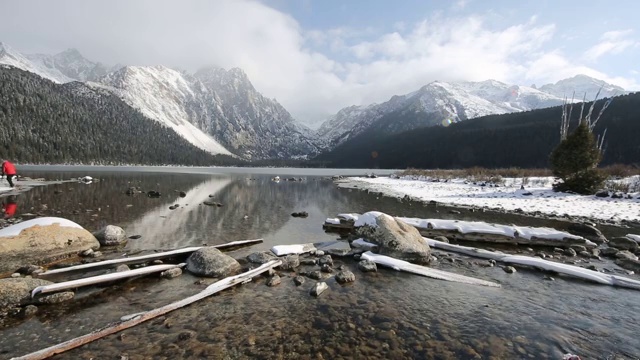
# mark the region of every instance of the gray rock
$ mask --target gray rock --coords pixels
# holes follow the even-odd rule
[[[32,265],[28,265],[20,267],[17,271],[19,273],[25,275],[30,275],[34,273],[35,272],[36,274],[39,270],[41,273],[43,269],[41,266],[30,264]]]
[[[325,264],[321,266],[321,272],[330,273],[334,272],[333,271],[333,269],[329,264]]]
[[[346,249],[342,248],[344,249],[328,249],[327,252],[328,254],[339,257],[351,256],[353,254],[350,249]]]
[[[88,249],[81,251],[79,254],[79,256],[86,257],[91,257],[93,254],[94,250],[92,249]]]
[[[366,272],[376,272],[377,270],[377,264],[369,260],[362,260],[358,263],[358,267],[361,271]]]
[[[611,247],[621,250],[629,250],[633,252],[637,251],[639,246],[638,243],[631,239],[626,237],[616,237],[612,239],[611,239],[608,245]]]
[[[623,259],[618,259],[615,261],[616,265],[620,266],[621,268],[635,272],[640,272],[640,261],[631,259],[621,258]]]
[[[605,197],[609,197],[609,192],[606,190],[601,190],[597,192],[596,192],[595,196],[598,197],[604,198]]]
[[[589,257],[592,255],[587,251],[581,251],[579,254],[580,256],[585,257]]]
[[[121,272],[128,271],[130,270],[129,266],[125,264],[120,264],[122,265],[117,266],[115,270],[117,272]]]
[[[180,268],[172,268],[161,273],[160,277],[167,279],[172,279],[181,275],[182,275],[182,269]]]
[[[293,280],[296,286],[300,286],[301,285],[305,282],[305,278],[302,276],[295,276]]]
[[[63,292],[57,293],[54,294],[41,297],[38,300],[39,303],[44,304],[56,304],[68,301],[74,298],[75,295],[73,291],[67,291]]]
[[[436,236],[434,237],[433,238],[433,239],[441,242],[449,243],[449,239],[444,236]]]
[[[126,243],[128,239],[124,230],[120,227],[112,225],[108,225],[103,228],[93,233],[93,234],[102,246],[115,246],[120,245]]]
[[[313,271],[306,273],[304,273],[304,275],[312,279],[319,280],[323,277],[322,276],[321,272],[316,270],[317,271]]]
[[[204,247],[193,253],[187,260],[187,270],[195,275],[209,277],[224,277],[234,274],[240,270],[241,268],[240,264],[233,258],[212,247]]]
[[[607,242],[606,238],[597,228],[593,226],[588,224],[578,223],[574,223],[569,226],[567,230],[572,234],[576,235],[581,236],[598,244],[601,244]]]
[[[317,264],[317,260],[315,259],[304,259],[300,261],[301,265],[312,266],[316,265]]]
[[[517,272],[515,268],[512,266],[506,266],[502,269],[507,273],[512,274]]]
[[[570,245],[570,248],[574,249],[577,253],[581,252],[582,251],[587,251],[587,248],[585,246],[581,245]]]
[[[325,252],[322,250],[317,250],[314,255],[318,257],[321,257],[325,255]]]
[[[38,307],[34,305],[28,305],[23,309],[23,313],[24,317],[30,317],[36,314],[38,310]]]
[[[331,255],[323,255],[318,259],[318,263],[320,266],[325,265],[333,266],[333,261]]]
[[[335,277],[336,281],[341,284],[342,284],[355,281],[355,276],[352,271],[347,270],[343,270],[343,271],[338,272]]]
[[[247,256],[247,260],[252,263],[259,264],[263,264],[268,262],[277,258],[273,253],[269,252],[255,252]]]
[[[52,284],[52,282],[40,279],[28,278],[5,278],[0,280],[0,312],[8,308],[19,306],[23,304],[31,302],[31,290],[39,286],[43,286]]]
[[[153,265],[160,265],[165,263],[162,260],[158,259],[156,260],[154,260],[150,263]]]
[[[621,250],[623,251],[619,251],[615,256],[616,258],[621,259],[638,260],[638,256],[634,255],[634,254],[627,250]]]
[[[281,283],[281,279],[279,275],[275,274],[268,280],[267,285],[271,287],[278,285]]]
[[[576,250],[575,250],[571,248],[568,248],[563,251],[566,256],[575,257],[577,255]]]
[[[288,255],[283,258],[281,258],[283,264],[278,267],[282,270],[293,270],[301,265],[300,264],[299,256],[296,254],[292,255]]]
[[[382,214],[376,218],[377,222],[377,226],[362,226],[356,229],[357,235],[366,239],[370,242],[378,245],[378,253],[396,258],[402,260],[420,264],[425,264],[429,262],[430,258],[430,249],[416,228],[407,224],[402,221],[385,214]]]
[[[619,252],[619,250],[614,248],[609,247],[601,250],[601,252],[600,252],[602,256],[613,257]]]
[[[324,282],[318,282],[311,288],[310,293],[313,296],[317,297],[321,295],[322,293],[328,289],[328,285]]]

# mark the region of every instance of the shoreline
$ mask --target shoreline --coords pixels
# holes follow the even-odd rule
[[[372,178],[351,177],[334,181],[338,188],[359,190],[405,201],[411,201],[463,210],[489,212],[545,220],[568,222],[586,222],[611,227],[640,229],[640,198],[636,193],[632,199],[604,199],[588,196],[556,193],[556,198],[550,187],[539,186],[520,190],[520,184],[513,183],[498,187],[473,185],[468,181],[459,180],[455,182],[433,182],[422,179],[394,178],[386,177]],[[611,209],[619,207],[619,202],[627,202],[626,216],[619,216],[620,212],[612,213]],[[590,205],[599,216],[590,216],[585,204]],[[560,213],[557,206],[567,204]],[[580,207],[575,205],[576,200],[581,200]],[[632,216],[634,210],[638,215]],[[490,206],[497,203],[501,206]],[[550,201],[555,206],[550,206]]]

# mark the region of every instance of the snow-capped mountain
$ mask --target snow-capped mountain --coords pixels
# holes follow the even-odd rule
[[[343,109],[326,121],[318,130],[318,135],[329,142],[330,146],[335,146],[373,127],[385,133],[393,133],[427,126],[444,125],[486,115],[524,111],[560,105],[564,102],[563,97],[531,87],[512,85],[493,80],[478,82],[446,82],[436,81],[428,84],[417,91],[401,96],[395,96],[385,103],[366,106],[352,106]],[[580,75],[573,83],[576,87],[576,92],[590,90],[597,84],[596,93],[603,82]],[[611,96],[615,91],[604,91],[608,89],[619,89],[612,85],[606,84],[601,93],[601,97]],[[618,94],[625,91],[620,88]],[[559,82],[560,86],[567,83]]]
[[[59,71],[71,81],[77,80],[82,81],[91,81],[107,74],[109,70],[106,66],[100,63],[93,62],[83,57],[79,51],[75,49],[69,49],[55,55],[36,54],[24,56],[40,67]]]
[[[540,87],[539,90],[556,96],[562,98],[571,98],[575,91],[575,98],[581,101],[586,96],[586,100],[589,101],[593,100],[600,89],[599,99],[627,94],[629,92],[618,86],[607,83],[604,81],[584,75],[577,75],[573,77],[559,81],[554,84],[547,84]]]
[[[1,42],[0,43],[0,64],[10,65],[20,69],[34,73],[42,77],[50,80],[56,83],[65,83],[75,80],[63,74],[58,68],[50,67],[46,66],[40,62],[35,62],[31,60],[6,44]]]

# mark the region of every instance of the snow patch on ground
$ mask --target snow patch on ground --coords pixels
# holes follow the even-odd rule
[[[276,256],[280,256],[292,254],[300,254],[316,250],[314,244],[297,244],[293,245],[277,245],[272,247],[271,250]]]
[[[338,186],[351,188],[357,185],[359,189],[367,189],[390,196],[399,197],[407,196],[424,201],[435,201],[446,204],[474,206],[513,211],[519,209],[525,212],[539,212],[543,214],[561,216],[565,214],[572,216],[580,216],[603,220],[640,220],[640,193],[631,193],[632,199],[618,199],[553,192],[552,188],[553,178],[547,177],[529,178],[524,190],[520,190],[522,179],[506,178],[504,184],[497,187],[472,183],[463,179],[435,182],[426,177],[403,177],[399,179],[384,177],[373,178],[354,177],[339,182]]]
[[[628,234],[627,233],[626,237],[631,239],[639,243],[640,243],[640,235]]]

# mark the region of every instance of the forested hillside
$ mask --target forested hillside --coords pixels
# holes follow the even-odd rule
[[[31,73],[7,66],[0,66],[0,158],[10,159],[18,163],[59,163],[134,164],[159,165],[163,164],[202,165],[237,163],[233,158],[222,156],[214,156],[193,146],[173,131],[146,117],[107,91],[96,90],[77,82],[59,85]]]
[[[478,166],[494,168],[503,167],[541,168],[548,166],[549,155],[560,140],[559,131],[562,107],[551,108],[501,115],[492,115],[453,124],[447,127],[441,126],[423,128],[388,136],[382,135],[376,126],[339,146],[332,151],[321,155],[314,159],[313,164],[329,167],[392,168],[460,168]],[[640,165],[640,92],[615,98],[598,123],[595,133],[600,135],[607,128],[603,165],[619,163]],[[392,113],[379,120],[379,124],[388,124],[398,121],[405,122],[406,113]],[[579,106],[574,106],[572,117],[575,126],[580,110]],[[594,118],[602,107],[603,101],[598,101],[594,113]],[[585,106],[586,113],[590,103]]]

